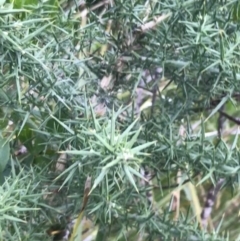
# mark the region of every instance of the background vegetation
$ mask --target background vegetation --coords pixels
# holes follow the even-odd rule
[[[17,0],[13,1],[0,1],[0,62],[1,66],[0,83],[0,170],[1,176],[0,199],[0,240],[57,240],[66,237],[72,222],[78,218],[82,225],[75,224],[74,235],[78,233],[78,240],[239,240],[238,223],[239,181],[239,154],[238,125],[240,86],[239,47],[240,36],[239,27],[240,5],[238,1],[169,0],[161,1],[134,0],[76,1],[54,1]],[[215,208],[205,229],[201,215],[205,201],[219,180],[223,183],[222,191],[213,196]]]

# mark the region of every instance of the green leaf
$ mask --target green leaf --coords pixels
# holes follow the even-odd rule
[[[229,97],[228,95],[224,97],[223,97],[220,102],[212,111],[209,116],[205,119],[204,123],[206,123],[219,109],[228,101]]]
[[[102,143],[100,144],[104,144],[102,145],[106,147],[106,149],[107,149],[111,152],[113,153],[114,152],[114,148],[109,145],[105,139],[104,139],[99,135],[95,133],[93,133],[97,139]]]
[[[139,178],[144,180],[148,182],[148,180],[142,175],[140,173],[130,166],[128,166],[129,171],[135,175],[135,176],[139,177]]]
[[[103,182],[102,181],[107,173],[108,173],[108,170],[106,169],[102,169],[100,174],[99,175],[95,180],[92,188],[90,192],[90,193],[101,183],[99,182]]]
[[[127,128],[118,138],[118,142],[122,142],[124,138],[128,136],[131,130],[131,128],[132,130],[135,124],[136,124],[139,119],[137,118],[131,125],[127,127]]]
[[[73,174],[74,172],[76,169],[76,168],[79,164],[80,163],[76,162],[73,164],[65,170],[59,175],[55,178],[55,181],[59,179],[63,176],[68,173],[71,173],[67,176],[71,176],[72,172]]]
[[[234,7],[233,6],[232,17],[234,21],[239,22],[240,20],[240,5],[239,1],[236,1],[236,3]]]
[[[121,159],[120,158],[116,158],[116,159],[112,161],[105,166],[104,165],[103,170],[106,170],[113,166],[114,166],[119,163]]]
[[[9,142],[6,142],[6,138],[5,140],[1,135],[0,138],[0,173],[1,175],[4,170],[9,160],[10,156],[10,147]]]
[[[91,113],[93,120],[94,126],[96,131],[100,131],[101,129],[101,127],[97,119],[96,120],[96,116],[92,106],[90,102],[89,102]]]
[[[98,152],[96,152],[93,150],[85,151],[87,150],[67,150],[65,151],[60,151],[57,153],[65,153],[73,155],[88,156],[100,156],[102,155]]]
[[[131,152],[135,154],[137,154],[142,150],[154,144],[156,144],[156,141],[151,142],[145,143],[136,147],[131,149]]]
[[[131,139],[131,140],[127,142],[127,148],[130,148],[128,149],[132,148],[132,147],[137,141],[137,139],[140,133],[142,128],[140,127]]]
[[[134,179],[129,169],[129,166],[127,165],[123,165],[123,168],[126,175],[131,184],[132,184],[137,192],[139,192],[134,180]]]
[[[24,127],[30,115],[29,111],[28,113],[27,111],[26,114],[20,128],[18,136],[20,134]]]
[[[54,116],[51,114],[49,115],[55,120],[63,127],[71,134],[74,135],[75,134],[74,131],[65,124],[59,120]]]
[[[6,220],[9,220],[15,222],[20,222],[25,223],[27,222],[21,219],[17,218],[16,217],[5,214],[3,214],[2,218]]]
[[[114,114],[114,105],[112,111],[111,126],[111,134],[110,141],[111,145],[114,145],[115,143],[115,138],[114,140],[115,134],[115,127],[116,129],[115,124],[116,118]]]

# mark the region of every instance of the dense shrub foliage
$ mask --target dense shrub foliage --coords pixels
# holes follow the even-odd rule
[[[17,1],[1,2],[0,15],[0,168],[1,176],[0,199],[0,240],[51,240],[65,236],[70,223],[77,218],[83,225],[74,224],[80,240],[234,240],[238,238],[237,213],[236,205],[239,199],[239,161],[238,120],[240,92],[239,41],[240,4],[236,1],[195,0],[153,1],[144,0],[67,1]],[[203,209],[211,206],[203,198],[213,199],[215,207],[207,227],[203,224]],[[220,179],[222,191],[219,185],[213,189]]]

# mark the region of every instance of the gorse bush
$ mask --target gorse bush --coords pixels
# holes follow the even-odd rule
[[[239,26],[240,6],[238,1],[125,1],[110,1],[17,1],[2,3],[0,11],[0,57],[1,61],[0,96],[0,158],[1,184],[0,193],[2,218],[0,220],[1,240],[55,240],[66,239],[73,240],[78,233],[78,240],[233,240],[238,238],[236,215],[230,209],[239,200],[239,157],[237,120],[240,83],[239,56]],[[217,199],[218,205],[206,227],[207,220]],[[67,235],[73,225],[73,235]],[[204,205],[204,195],[207,200]],[[75,226],[72,222],[77,219]]]

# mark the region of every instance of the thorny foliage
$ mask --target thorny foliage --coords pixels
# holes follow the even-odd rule
[[[26,229],[17,224],[22,215],[9,216],[10,224],[0,220],[1,230],[12,230],[2,232],[3,239],[8,240],[24,237],[30,239],[47,237],[45,231],[49,225],[58,221],[63,227],[79,213],[85,181],[88,175],[92,178],[93,184],[86,213],[98,229],[96,240],[125,240],[171,240],[228,240],[221,235],[220,217],[212,224],[216,230],[210,234],[201,228],[201,209],[190,182],[201,184],[209,180],[215,183],[222,179],[227,186],[239,182],[239,157],[237,136],[233,138],[210,138],[206,135],[215,125],[217,113],[231,120],[223,109],[223,105],[231,111],[239,99],[240,73],[238,62],[239,45],[238,6],[236,1],[99,1],[94,5],[72,4],[59,6],[54,0],[51,4],[39,3],[12,9],[4,5],[1,10],[0,25],[1,86],[0,93],[1,128],[3,138],[13,149],[22,144],[28,149],[24,155],[12,155],[12,166],[20,164],[19,170],[29,170],[47,193],[43,196],[48,213],[38,211],[38,218],[27,214]],[[148,168],[151,178],[143,180],[141,167]],[[216,190],[210,188],[206,203],[208,208],[210,193],[216,199]],[[225,130],[219,118],[218,134]],[[151,204],[146,197],[152,191]],[[204,223],[206,218],[203,210],[202,216]],[[232,237],[237,237],[233,227]],[[180,189],[184,192],[180,201]],[[180,203],[188,202],[184,208]],[[11,174],[4,172],[5,178]]]

